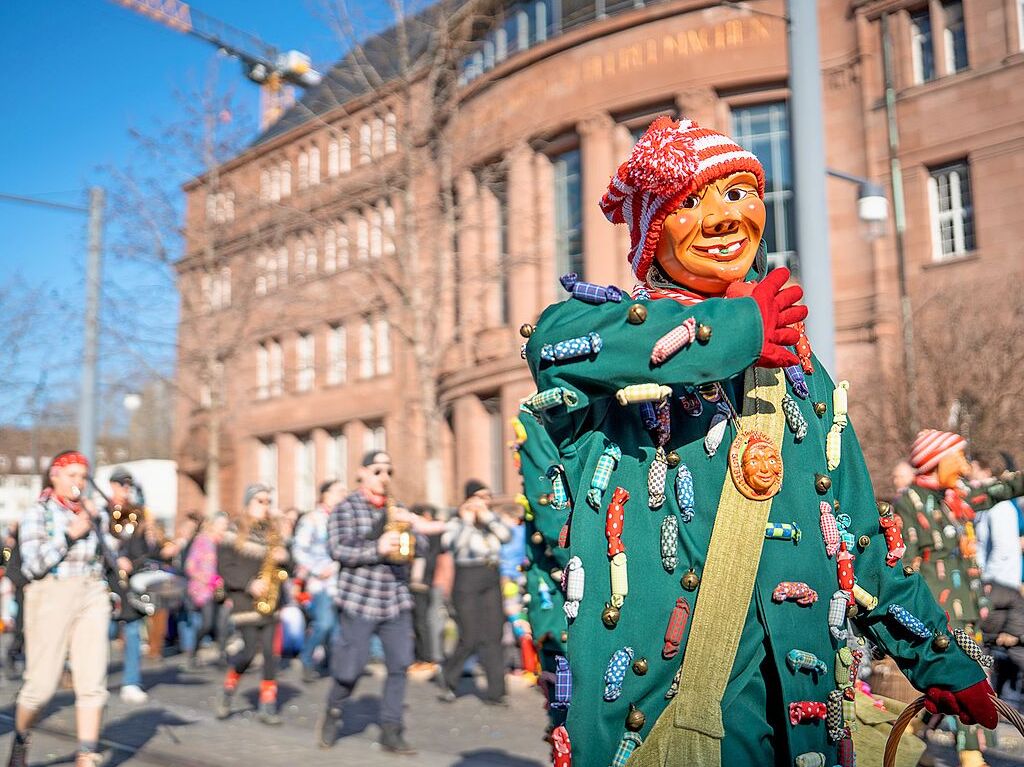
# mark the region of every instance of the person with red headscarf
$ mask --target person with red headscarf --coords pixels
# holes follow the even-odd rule
[[[112,611],[98,536],[102,534],[108,551],[115,551],[115,540],[110,536],[104,512],[98,512],[83,495],[89,467],[86,457],[77,451],[64,451],[52,460],[40,498],[25,514],[18,530],[23,572],[29,581],[25,588],[25,623],[26,663],[24,683],[18,695],[15,716],[15,737],[7,767],[26,767],[30,729],[57,689],[66,662],[70,662],[75,698],[78,741],[75,767],[94,767],[101,762],[98,746],[102,712],[107,699],[108,629]],[[120,569],[130,572],[132,563],[124,557],[117,560]]]

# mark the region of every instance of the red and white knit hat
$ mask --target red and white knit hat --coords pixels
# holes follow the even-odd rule
[[[757,178],[759,196],[764,197],[765,176],[762,166],[755,156],[721,133],[700,127],[686,118],[678,122],[665,115],[654,120],[635,146],[628,160],[619,167],[600,203],[605,216],[613,223],[625,223],[630,229],[631,244],[628,259],[637,278],[643,283],[652,263],[664,220],[670,213],[679,208],[686,197],[713,181],[740,171],[748,171]]]
[[[911,447],[910,463],[919,474],[929,473],[937,466],[941,458],[946,455],[966,447],[967,441],[960,435],[950,432],[945,432],[932,429],[926,429],[919,432]]]

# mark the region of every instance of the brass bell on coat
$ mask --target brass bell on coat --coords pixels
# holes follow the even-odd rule
[[[646,658],[638,658],[633,662],[632,667],[634,673],[640,676],[646,675],[649,669],[649,664]]]
[[[568,640],[568,635],[567,631],[563,631],[561,634],[561,641],[565,644]]]
[[[519,327],[519,331],[520,335],[525,338],[530,338],[535,330],[535,326],[529,323],[525,323]]]
[[[819,418],[825,415],[827,408],[826,402],[813,402],[813,409],[815,413]]]
[[[692,568],[681,578],[680,583],[683,589],[691,592],[697,589],[700,581],[699,577]]]
[[[823,495],[827,493],[831,487],[832,483],[831,479],[827,475],[821,474],[815,474],[815,487],[818,494]]]
[[[915,573],[915,569],[910,565],[904,565],[903,570],[904,574],[909,577]]]
[[[531,542],[538,545],[542,544],[544,540],[543,535],[538,531],[536,531],[531,534]]]
[[[667,465],[671,468],[677,467],[681,460],[679,455],[676,451],[672,451],[667,454],[666,459]]]
[[[711,326],[703,324],[698,324],[695,336],[697,341],[702,344],[705,344],[709,342],[712,336],[712,330]]]
[[[601,614],[602,621],[607,628],[615,628],[620,618],[620,609],[609,603],[606,605]]]
[[[866,535],[861,535],[858,540],[858,544],[861,549],[865,549],[869,546],[871,541],[870,536]]]
[[[646,718],[641,710],[631,703],[629,706],[629,711],[627,715],[625,725],[627,730],[635,732],[643,728]]]
[[[889,516],[892,512],[892,508],[891,504],[885,501],[876,501],[877,510],[880,516]]]
[[[629,323],[636,325],[642,324],[646,321],[648,312],[646,307],[643,304],[635,303],[629,307],[627,317]]]
[[[945,634],[937,634],[932,642],[932,646],[935,651],[943,652],[950,646],[950,638]]]
[[[563,571],[558,568],[554,568],[549,573],[552,579],[556,582],[561,582],[563,575]]]
[[[549,495],[540,495],[537,500],[538,504],[542,506],[547,506],[550,502]]]

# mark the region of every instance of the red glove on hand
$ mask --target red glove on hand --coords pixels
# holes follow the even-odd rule
[[[994,729],[998,722],[998,713],[991,697],[995,694],[988,682],[983,680],[967,688],[956,692],[937,687],[930,687],[926,690],[924,706],[927,711],[933,714],[939,713],[957,715],[964,724],[978,724],[988,729]]]
[[[755,364],[759,367],[776,368],[799,364],[799,359],[794,353],[783,347],[795,345],[799,339],[799,332],[789,326],[806,318],[808,313],[807,307],[794,305],[803,297],[803,289],[796,285],[781,289],[790,277],[790,271],[784,267],[772,270],[753,290],[751,296],[756,302],[760,311],[763,325],[764,340],[760,358]]]

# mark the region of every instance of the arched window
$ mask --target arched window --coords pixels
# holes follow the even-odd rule
[[[289,250],[287,244],[278,249],[277,263],[278,285],[283,287],[288,284],[289,266]]]
[[[368,255],[370,238],[369,233],[369,226],[366,217],[360,212],[357,222],[357,258],[361,261],[366,260]]]
[[[339,146],[339,173],[347,173],[351,171],[352,164],[351,149],[351,139],[347,133],[343,133],[340,139]]]
[[[297,187],[300,191],[306,189],[309,183],[309,161],[306,151],[301,151],[298,156],[297,163]]]
[[[331,138],[328,143],[327,154],[327,174],[329,178],[337,177],[339,170],[339,147],[337,139]]]
[[[235,203],[235,197],[234,192],[229,190],[225,195],[225,200],[224,204],[225,210],[225,219],[228,223],[234,220],[235,212],[234,201]]]
[[[385,153],[391,153],[397,151],[397,121],[394,112],[388,112],[385,118],[384,149]]]
[[[337,259],[337,268],[342,269],[347,268],[349,264],[349,243],[348,228],[345,223],[340,222],[336,225],[335,232]]]
[[[265,260],[266,266],[265,274],[267,290],[268,292],[276,289],[278,284],[278,270],[276,257],[270,252]]]
[[[320,184],[320,154],[318,146],[312,146],[309,151],[309,186]]]
[[[384,152],[384,120],[378,117],[373,119],[372,124],[372,153],[373,157],[380,157]]]
[[[379,206],[381,210],[383,234],[383,246],[384,254],[390,256],[396,252],[396,246],[397,234],[395,230],[396,222],[394,208],[388,203],[382,201]]]
[[[317,242],[314,235],[311,233],[306,237],[305,250],[306,272],[308,276],[315,276],[318,271],[318,257]]]
[[[256,278],[254,282],[254,291],[257,296],[264,296],[267,292],[267,279],[266,275],[267,267],[267,257],[265,253],[261,253],[257,258],[256,266],[257,270]]]
[[[275,166],[270,170],[270,199],[273,203],[279,201],[281,194],[281,173],[279,167]]]
[[[291,183],[291,166],[289,161],[285,161],[281,163],[281,197],[285,197],[290,196],[292,190]]]
[[[336,234],[335,230],[333,226],[328,226],[324,231],[324,271],[329,274],[334,272],[337,267]]]
[[[382,221],[382,217],[380,211],[376,208],[370,208],[367,212],[369,220],[369,257],[372,259],[379,259],[383,252]]]
[[[365,164],[370,162],[372,158],[372,154],[371,141],[372,143],[371,127],[369,123],[363,122],[360,127],[359,154],[359,160],[360,164]]]

